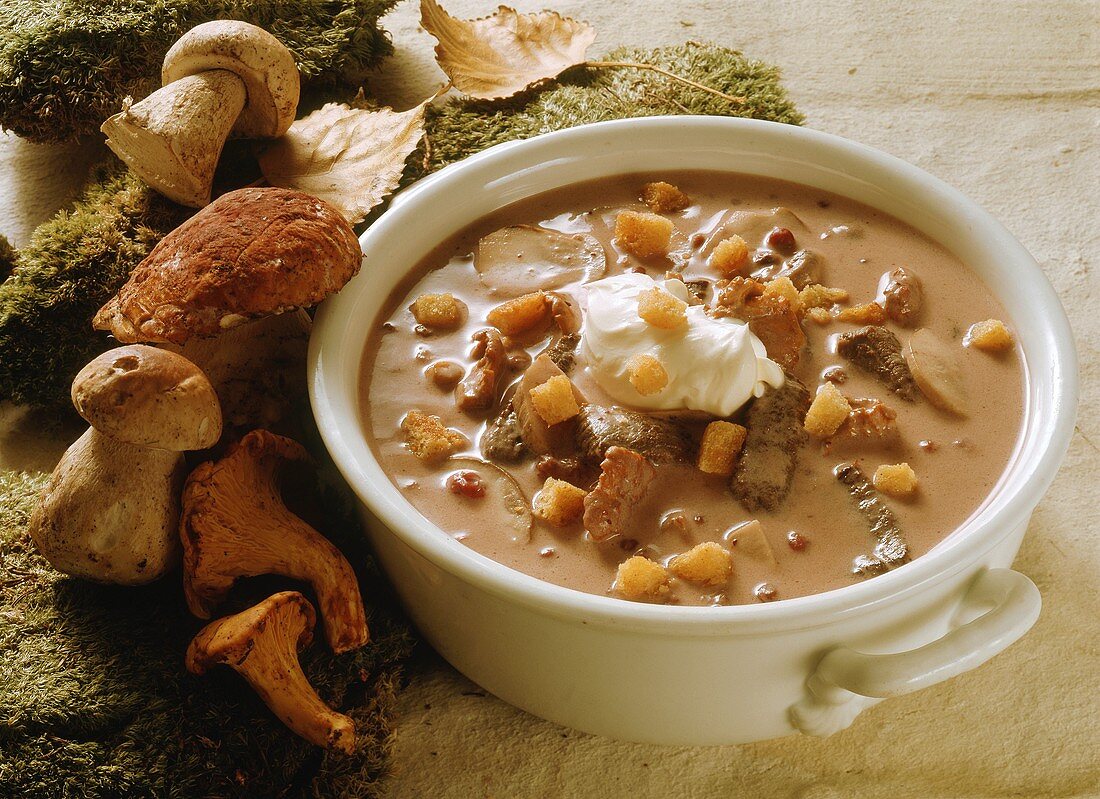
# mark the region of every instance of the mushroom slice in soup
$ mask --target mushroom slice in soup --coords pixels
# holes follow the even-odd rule
[[[807,233],[807,227],[796,214],[784,207],[777,207],[769,211],[756,211],[732,210],[723,215],[710,232],[701,250],[701,255],[707,259],[720,242],[736,234],[746,241],[751,248],[765,248],[769,246],[765,241],[769,233],[774,229],[779,228],[791,231],[796,238]]]
[[[508,514],[513,541],[520,543],[529,542],[532,534],[533,520],[529,499],[516,479],[511,473],[490,461],[468,456],[453,456],[444,462],[444,465],[462,465],[474,470],[487,487],[484,498],[493,501],[500,501]]]
[[[536,225],[517,225],[500,229],[482,238],[478,243],[474,257],[474,265],[484,285],[505,296],[518,296],[526,293],[558,289],[570,284],[594,280],[603,276],[606,270],[606,256],[602,245],[593,237],[583,233],[566,233]]]
[[[921,393],[936,407],[961,416],[967,415],[968,396],[961,366],[955,353],[931,330],[922,328],[912,334],[902,354],[915,382]]]

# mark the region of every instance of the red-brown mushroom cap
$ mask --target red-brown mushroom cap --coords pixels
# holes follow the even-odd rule
[[[246,321],[316,304],[345,285],[358,272],[363,258],[357,237],[348,221],[328,203],[310,195],[278,187],[245,188],[223,195],[166,236],[140,264],[120,291],[95,315],[95,329],[110,330],[120,342],[184,343],[193,336],[210,337]]]

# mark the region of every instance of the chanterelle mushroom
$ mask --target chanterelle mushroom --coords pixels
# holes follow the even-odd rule
[[[316,304],[340,288],[357,273],[363,260],[359,242],[347,220],[326,202],[297,191],[270,187],[242,189],[227,193],[163,238],[139,265],[117,295],[102,307],[94,319],[95,328],[110,331],[121,341],[183,344],[192,337],[210,337],[252,319]]]
[[[94,359],[77,375],[72,388],[73,404],[91,426],[63,455],[31,519],[28,531],[42,554],[57,570],[97,581],[130,585],[147,583],[161,576],[178,561],[179,492],[185,475],[183,452],[211,447],[221,435],[221,412],[213,388],[198,368],[182,356],[148,346],[121,346]]]
[[[295,441],[258,429],[241,438],[220,461],[203,463],[188,476],[183,494],[180,530],[184,555],[184,589],[189,608],[199,618],[209,618],[239,577],[279,574],[310,583],[318,598],[327,640],[334,652],[341,653],[360,647],[369,640],[365,613],[354,570],[336,547],[286,507],[275,483],[278,469],[285,461],[308,461],[307,452]]]
[[[320,698],[310,684],[299,663],[298,652],[310,645],[315,619],[315,610],[301,593],[289,591],[275,594],[257,605],[240,613],[214,621],[202,629],[191,642],[186,655],[186,666],[190,672],[201,675],[215,665],[227,665],[242,675],[271,710],[294,732],[316,745],[351,753],[355,745],[355,727],[352,719],[331,709]]]
[[[155,190],[184,206],[201,207],[209,203],[214,173],[223,146],[230,133],[246,138],[279,137],[294,121],[300,92],[300,77],[292,55],[273,35],[252,24],[230,20],[218,20],[201,24],[184,34],[166,54],[162,69],[162,88],[137,103],[129,104],[101,125],[109,147]]]

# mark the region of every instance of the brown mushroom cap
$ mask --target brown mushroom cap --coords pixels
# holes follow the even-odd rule
[[[207,71],[219,69],[234,73],[243,81],[247,96],[247,101],[233,128],[233,133],[244,138],[276,137],[285,133],[294,120],[300,93],[300,76],[292,54],[279,40],[263,29],[251,24],[234,20],[213,20],[190,29],[167,51],[162,68],[162,86]]]
[[[358,272],[363,257],[353,228],[336,209],[316,197],[292,190],[266,187],[242,189],[223,195],[166,236],[138,266],[120,292],[98,311],[93,326],[110,331],[122,342],[184,343],[193,336],[210,337],[245,321],[316,304],[345,285]]]
[[[352,719],[326,706],[309,683],[298,661],[298,653],[311,643],[316,614],[313,607],[300,592],[288,591],[278,593],[243,612],[214,621],[199,632],[188,647],[185,662],[189,671],[201,675],[217,664],[230,666],[245,678],[269,708],[291,729],[314,744],[351,754],[355,744],[355,728]]]
[[[140,345],[118,347],[102,354],[87,364],[74,379],[71,395],[73,404],[82,417],[98,431],[112,439],[134,445],[173,451],[201,450],[214,445],[221,435],[222,419],[219,402],[211,384],[199,368],[183,356],[157,348]]]

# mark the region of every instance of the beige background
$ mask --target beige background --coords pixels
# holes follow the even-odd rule
[[[1095,507],[1100,471],[1098,280],[1092,269],[1100,243],[1097,192],[1100,187],[1100,4],[1093,0],[983,3],[816,0],[812,2],[646,2],[642,0],[554,0],[555,9],[588,20],[601,32],[594,53],[621,44],[665,44],[695,38],[714,40],[783,66],[790,91],[812,127],[856,139],[909,160],[962,189],[1006,224],[1036,256],[1063,299],[1076,331],[1084,383],[1078,433],[1051,492],[1037,510],[1017,565],[1037,582],[1045,598],[1044,614],[1029,636],[989,664],[944,685],[882,704],[865,713],[851,729],[826,741],[797,737],[742,747],[672,749],[624,744],[572,732],[526,715],[486,695],[438,661],[419,666],[402,700],[392,797],[686,796],[691,797],[967,797],[1100,797],[1100,515]],[[0,138],[0,230],[18,243],[71,194],[96,147],[47,148]],[[408,1],[385,21],[399,49],[372,86],[386,101],[405,108],[434,89],[439,79],[430,57],[431,40],[416,29],[416,5]],[[38,441],[35,423],[9,407],[0,434],[0,466],[51,467],[58,444]],[[494,3],[450,0],[445,5],[463,16],[489,14]],[[543,7],[539,1],[517,3],[523,11]]]

